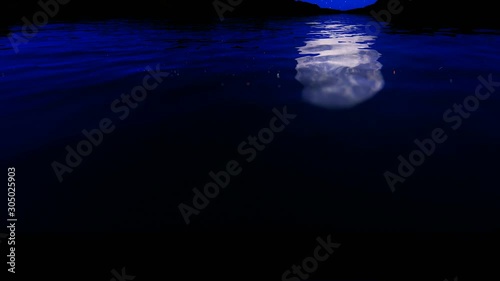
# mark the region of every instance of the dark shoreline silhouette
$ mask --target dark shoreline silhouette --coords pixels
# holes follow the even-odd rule
[[[467,2],[443,0],[445,1],[418,0],[379,0],[374,4],[363,8],[347,11],[347,13],[356,14],[367,14],[374,17],[376,15],[383,21],[387,21],[386,17],[389,9],[388,7],[392,5],[394,10],[402,10],[397,14],[391,14],[389,18],[389,22],[394,25],[404,27],[446,27],[469,28],[500,28],[500,22],[497,18],[496,11],[491,2],[481,1]]]
[[[59,3],[60,9],[55,18],[63,20],[122,18],[168,18],[193,22],[220,19],[215,7],[216,3],[220,10],[224,10],[224,6],[229,9],[223,13],[225,18],[238,17],[258,17],[281,16],[301,16],[340,13],[340,11],[322,8],[314,4],[292,0],[276,0],[271,3],[260,0],[241,0],[240,4],[232,6],[228,4],[227,0],[199,0],[194,3],[186,1],[171,1],[145,0],[138,2],[128,2],[112,0],[105,3],[95,0],[59,0],[69,2],[63,5]],[[17,0],[3,5],[2,14],[0,21],[19,21],[24,15],[30,19],[35,12],[42,10],[38,4],[39,0]],[[41,0],[45,3],[50,0]]]
[[[346,13],[367,15],[376,18],[380,21],[387,21],[392,25],[403,27],[445,27],[474,28],[500,28],[500,23],[494,14],[495,9],[484,1],[468,3],[446,1],[436,2],[428,0],[378,0],[375,4],[362,8],[347,11],[343,11],[321,8],[317,5],[293,0],[276,0],[272,2],[260,0],[242,0],[238,5],[230,6],[227,0],[200,0],[195,3],[175,1],[142,0],[138,3],[112,0],[105,3],[95,0],[19,0],[6,2],[0,11],[0,21],[3,25],[24,23],[21,18],[26,17],[31,23],[35,13],[43,10],[39,3],[57,3],[59,8],[49,20],[85,20],[123,18],[131,19],[138,18],[147,18],[170,19],[190,23],[211,21],[216,23],[222,18],[248,17],[255,18],[309,16]],[[390,14],[387,8],[391,5],[402,10],[399,14]],[[218,3],[220,9],[218,13],[213,3]],[[56,9],[49,5],[49,9]]]

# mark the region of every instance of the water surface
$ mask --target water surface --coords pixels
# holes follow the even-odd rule
[[[222,23],[195,25],[180,25],[162,21],[114,20],[76,23],[54,22],[46,26],[15,54],[6,36],[0,39],[0,113],[3,120],[2,159],[9,166],[15,165],[28,176],[19,192],[35,211],[24,214],[27,225],[43,229],[79,229],[87,225],[95,225],[97,229],[158,228],[184,223],[177,209],[178,204],[191,198],[191,188],[207,183],[209,171],[223,168],[227,161],[237,157],[237,145],[268,124],[273,108],[286,108],[299,117],[245,168],[245,173],[233,181],[232,192],[221,197],[196,219],[198,224],[275,225],[305,224],[326,225],[341,229],[473,229],[498,229],[498,180],[496,176],[499,140],[500,97],[495,92],[454,132],[443,119],[443,113],[475,92],[480,75],[500,80],[500,37],[494,29],[465,34],[449,30],[427,33],[385,28],[378,34],[370,33],[367,28],[370,17],[341,15],[288,19],[256,20],[228,20]],[[397,171],[398,155],[407,155],[415,149],[414,140],[428,138],[436,127],[445,128],[449,138],[393,195],[382,174],[387,170]],[[53,161],[64,162],[66,145],[75,146],[83,137],[81,131],[95,129],[103,117],[112,119],[118,128],[60,184],[50,166]],[[112,102],[141,83],[148,66],[153,67],[172,74],[122,121],[111,109]],[[57,224],[46,224],[45,220],[58,210],[65,210]],[[10,31],[20,33],[21,26],[12,26]]]

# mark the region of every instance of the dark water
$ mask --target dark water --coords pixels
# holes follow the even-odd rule
[[[210,180],[208,172],[222,170],[230,159],[238,160],[243,169],[208,207],[192,218],[192,227],[272,228],[304,226],[337,230],[408,231],[499,230],[498,180],[500,96],[498,90],[479,105],[455,132],[443,118],[443,113],[475,92],[480,74],[500,81],[500,37],[496,31],[484,30],[469,34],[460,34],[450,30],[417,33],[388,28],[375,35],[365,29],[370,18],[351,16],[330,16],[287,20],[232,21],[202,25],[177,25],[166,22],[111,21],[49,24],[15,54],[5,36],[0,42],[0,113],[3,120],[2,159],[6,166],[15,166],[18,171],[18,199],[25,230],[137,230],[182,229],[185,225],[177,207],[182,202],[190,204],[193,187],[201,188]],[[449,139],[392,193],[384,177],[385,170],[397,173],[398,155],[407,156],[416,147],[413,141],[430,137],[433,129],[443,128]],[[80,131],[95,129],[103,118],[111,119],[117,130],[105,136],[102,143],[59,183],[51,165],[54,160],[64,164],[66,144],[75,147],[84,137]],[[297,117],[249,164],[237,150],[239,144],[269,125],[275,107],[281,110],[284,106]],[[112,102],[141,83],[148,66],[154,69],[158,66],[170,75],[123,121],[111,108]],[[19,33],[20,27],[12,26],[11,31]]]

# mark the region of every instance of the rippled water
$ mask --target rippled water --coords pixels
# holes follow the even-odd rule
[[[88,189],[100,170],[109,170],[100,176],[106,183],[117,181],[116,176],[138,171],[155,173],[150,183],[171,186],[165,190],[183,188],[184,196],[169,194],[172,201],[164,207],[174,212],[179,201],[186,199],[191,188],[206,181],[206,173],[223,165],[235,152],[238,144],[266,124],[273,107],[287,107],[298,115],[297,121],[263,153],[262,159],[240,184],[261,184],[269,193],[267,199],[237,189],[249,200],[262,200],[255,205],[269,211],[264,215],[245,209],[247,220],[327,223],[340,212],[352,212],[352,218],[337,219],[338,225],[349,225],[356,221],[365,226],[381,225],[391,220],[389,207],[379,207],[391,195],[383,176],[384,171],[397,168],[397,155],[410,153],[414,149],[413,140],[428,138],[435,127],[444,127],[443,112],[473,94],[478,84],[477,76],[491,74],[500,81],[500,37],[496,31],[485,30],[468,35],[446,30],[430,33],[385,28],[378,34],[370,33],[366,27],[371,18],[345,15],[304,18],[249,21],[237,20],[205,25],[179,25],[161,21],[144,22],[119,20],[110,21],[48,24],[15,54],[6,36],[0,38],[0,111],[5,135],[2,139],[2,159],[13,165],[23,165],[36,179],[37,191],[24,191],[40,196],[32,201],[42,214],[54,210],[43,203],[53,195],[68,199],[65,208],[81,205],[76,194],[49,195],[41,189],[59,186],[50,166],[51,161],[65,159],[65,145],[73,145],[82,138],[81,130],[96,128],[99,120],[107,116],[118,124],[117,134],[105,139],[106,143],[85,160],[89,162],[70,175],[69,184]],[[458,217],[467,213],[469,204],[482,207],[476,214],[498,212],[492,200],[498,198],[496,166],[490,164],[498,157],[500,97],[494,93],[457,132],[450,133],[450,140],[401,187],[414,197],[404,204],[415,208],[401,211],[406,218],[406,228],[421,225],[438,227],[442,218],[459,228]],[[171,74],[123,123],[110,108],[111,102],[141,83],[148,67],[157,67]],[[446,203],[459,206],[451,220],[447,215],[425,222],[416,213],[419,208],[438,210]],[[239,221],[238,215],[221,214],[235,203],[219,202],[220,214],[228,221]],[[116,188],[108,186],[110,195],[127,184],[130,179],[120,179]],[[158,207],[150,207],[148,199],[143,198],[147,214],[158,213]],[[357,213],[358,208],[379,209],[365,217]],[[280,209],[275,206],[280,194],[288,194]],[[180,221],[178,214],[172,214],[167,221]],[[473,225],[482,223],[471,218],[465,224]],[[12,26],[10,31],[20,33],[21,26]],[[303,207],[297,207],[297,198],[303,198]],[[123,191],[128,201],[136,196]],[[289,219],[286,214],[295,208],[296,212]],[[154,160],[165,164],[163,171]],[[150,185],[148,192],[159,190]],[[34,213],[31,222],[38,221]],[[374,223],[371,215],[380,220]]]
[[[354,106],[370,98],[383,88],[384,82],[381,72],[382,65],[378,60],[382,54],[369,47],[374,44],[376,37],[365,34],[366,30],[364,25],[347,24],[337,21],[331,21],[324,24],[316,22],[310,23],[312,30],[309,34],[318,37],[306,41],[304,46],[299,47],[299,54],[304,56],[297,58],[297,74],[296,79],[304,86],[303,93],[304,100],[316,105],[331,108],[344,108]]]

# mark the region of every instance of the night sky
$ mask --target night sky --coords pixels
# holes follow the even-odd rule
[[[343,10],[358,8],[364,7],[368,5],[372,4],[376,2],[376,0],[304,0],[304,2],[308,2],[312,3],[317,4],[321,7],[325,8],[329,8]]]

